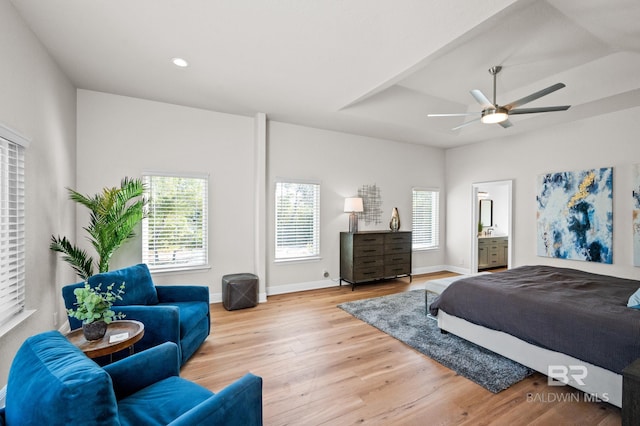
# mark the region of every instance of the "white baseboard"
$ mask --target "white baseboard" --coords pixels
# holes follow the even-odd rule
[[[289,293],[309,290],[320,289],[324,288],[335,287],[339,285],[339,283],[330,279],[324,280],[307,282],[287,284],[276,286],[269,287],[267,290],[267,295],[273,295]]]
[[[471,272],[472,271],[468,268],[460,267],[449,265],[445,267],[445,270],[456,273],[463,274],[470,274]]]
[[[5,406],[6,394],[6,390],[7,386],[6,385],[0,389],[0,408],[6,407]]]
[[[210,298],[209,296],[210,303],[222,303],[222,293],[210,293]],[[261,303],[267,302],[267,292],[263,292],[258,294],[258,302]]]
[[[412,275],[417,275],[426,274],[445,271],[451,271],[450,266],[446,265],[436,265],[434,266],[415,268],[412,269]]]
[[[313,290],[339,286],[339,280],[326,279],[324,280],[286,284],[273,286],[268,287],[266,292],[259,294],[259,303],[267,302],[267,296],[290,293],[302,291]],[[446,271],[462,274],[470,274],[469,269],[457,267],[449,265],[437,265],[433,266],[417,268],[412,270],[412,275],[418,275]],[[222,293],[210,293],[210,303],[222,303]],[[344,283],[346,286],[351,284]]]

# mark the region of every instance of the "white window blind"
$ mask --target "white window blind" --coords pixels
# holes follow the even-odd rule
[[[276,183],[275,200],[275,260],[287,260],[319,256],[320,250],[319,238],[320,212],[320,184],[316,183],[286,182],[282,181]]]
[[[421,250],[438,248],[439,244],[439,191],[435,190],[419,189],[413,189],[413,201],[412,246],[413,250]]]
[[[8,324],[10,320],[24,310],[25,302],[25,217],[24,198],[25,194],[24,167],[24,155],[25,147],[0,136],[0,327]]]
[[[147,217],[143,220],[142,231],[142,260],[152,270],[201,267],[208,265],[208,176],[165,175],[157,173],[143,175],[143,179],[149,199]]]

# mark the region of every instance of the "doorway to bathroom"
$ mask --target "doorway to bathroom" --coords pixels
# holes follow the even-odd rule
[[[476,236],[472,238],[471,251],[471,258],[469,263],[471,272],[498,270],[511,267],[514,240],[513,236],[512,203],[512,180],[481,182],[472,184],[472,226],[471,235]]]

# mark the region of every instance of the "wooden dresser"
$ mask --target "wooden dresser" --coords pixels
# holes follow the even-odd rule
[[[411,274],[412,236],[411,232],[399,231],[395,232],[387,231],[367,231],[354,233],[340,232],[340,286],[345,281],[352,284],[352,291],[357,284],[383,279],[394,278],[402,276],[408,276],[411,282]]]

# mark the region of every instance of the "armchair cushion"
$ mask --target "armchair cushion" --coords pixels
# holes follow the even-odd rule
[[[121,400],[155,383],[170,377],[179,376],[178,349],[177,344],[170,342],[166,342],[144,352],[140,352],[116,362],[103,367],[112,379],[113,387],[117,400]],[[132,372],[135,372],[135,380],[132,380]]]
[[[209,313],[209,305],[204,302],[175,302],[171,303],[162,303],[158,306],[172,306],[178,308],[180,320],[180,335],[184,336],[191,330],[197,327],[197,326]]]
[[[153,384],[118,402],[118,408],[121,424],[134,426],[143,425],[167,425],[172,421],[215,394],[205,388],[192,382],[173,376]],[[163,407],[160,409],[142,409],[142,407]]]
[[[0,425],[6,426],[30,424],[57,425],[192,425],[197,424],[262,425],[262,379],[249,373],[216,394],[199,385],[179,377],[178,346],[168,342],[109,365],[103,369],[87,357],[56,330],[28,338],[16,354],[9,373],[5,408],[0,410]]]
[[[125,292],[122,297],[122,300],[116,300],[113,305],[156,305],[159,301],[155,286],[152,280],[150,272],[146,264],[139,264],[130,267],[98,274],[91,276],[88,281],[92,288],[100,284],[103,291],[108,285],[115,283],[114,289],[119,288],[122,283],[125,283]]]
[[[51,331],[28,338],[20,348],[12,364],[8,379],[5,413],[7,425],[20,424],[67,425],[77,423],[79,419],[95,419],[95,425],[117,425],[117,406],[110,376],[79,350],[57,331]],[[43,409],[33,409],[37,406]]]

